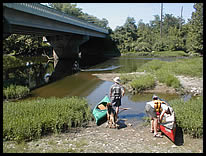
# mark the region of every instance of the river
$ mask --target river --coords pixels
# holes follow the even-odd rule
[[[70,69],[72,65],[69,61],[61,61],[57,62],[49,61],[42,59],[42,61],[34,61],[33,58],[30,62],[28,59],[24,60],[27,67],[27,69],[23,71],[26,72],[27,81],[30,87],[33,88],[31,92],[31,97],[23,100],[30,100],[38,97],[42,97],[47,98],[53,96],[59,97],[72,96],[77,96],[86,97],[91,108],[92,109],[105,95],[109,93],[109,89],[113,82],[101,80],[91,74],[100,73],[114,73],[119,72],[124,73],[135,72],[139,67],[145,63],[154,59],[159,59],[161,58],[143,58],[125,57],[123,56],[110,59],[98,64],[86,68],[79,66],[83,69],[78,72],[74,72]],[[122,107],[127,107],[131,109],[120,112],[119,118],[129,120],[134,123],[142,122],[142,118],[146,115],[144,109],[146,102],[151,100],[153,95],[148,93],[139,95],[132,95],[126,91],[125,95],[122,99]],[[171,100],[175,98],[180,98],[179,95],[173,94],[157,94],[158,96],[167,101]],[[160,60],[171,61],[178,58],[162,58]],[[50,81],[52,77],[54,81]]]

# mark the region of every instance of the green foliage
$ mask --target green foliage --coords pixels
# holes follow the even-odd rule
[[[137,52],[139,53],[133,52],[127,52],[129,53],[125,53],[124,56],[138,57],[141,56],[153,56],[151,52]]]
[[[137,92],[140,92],[147,89],[153,88],[155,85],[155,80],[153,76],[151,75],[142,75],[144,76],[140,76],[134,79],[130,82],[129,83],[133,89],[134,88]]]
[[[149,62],[146,63],[139,68],[138,69],[137,71],[141,72],[146,71],[151,73],[155,73],[159,70],[162,70],[168,73],[178,75],[182,75],[194,77],[202,77],[203,73],[203,59],[198,57],[199,58],[191,58],[183,59],[175,61],[169,62],[158,60],[153,60]]]
[[[65,3],[49,3],[49,6],[55,9],[65,13],[71,16],[74,16],[80,19],[82,19],[89,22],[90,23],[91,23],[104,28],[108,28],[108,20],[104,18],[101,19],[101,20],[96,17],[92,15],[90,15],[81,11],[83,10],[81,8],[77,8],[77,4]]]
[[[137,79],[139,77],[137,75],[133,74],[132,75],[130,74],[131,75],[121,74],[120,79],[121,79],[121,83],[124,84],[125,84],[133,80],[133,79]]]
[[[172,62],[168,64],[168,68],[170,65],[170,68],[175,75],[182,75],[194,77],[202,77],[203,75],[203,58],[202,58],[196,57],[198,58],[191,58],[179,60],[172,63]]]
[[[155,57],[176,57],[189,56],[188,53],[183,52],[185,51],[154,51],[156,52],[152,52],[152,55]]]
[[[136,57],[143,56],[158,57],[178,57],[189,56],[189,54],[184,52],[185,51],[155,51],[151,52],[137,52],[139,53],[133,52],[129,52],[124,54],[124,56],[129,56]]]
[[[203,54],[203,3],[196,3],[193,7],[197,10],[192,13],[192,18],[189,22],[185,24],[185,20],[179,17],[175,17],[171,14],[167,14],[163,15],[162,28],[162,36],[160,36],[160,19],[159,15],[155,15],[153,20],[146,24],[142,22],[142,19],[138,23],[136,27],[135,23],[134,18],[130,17],[127,18],[125,23],[122,27],[117,27],[111,35],[112,39],[117,45],[121,53],[134,52],[138,53],[144,51],[149,51],[147,52],[156,51],[176,51],[181,50],[192,53],[198,53]]]
[[[3,139],[7,140],[26,141],[40,138],[42,136],[51,133],[59,133],[69,129],[69,128],[74,127],[81,126],[85,122],[91,119],[91,111],[85,98],[74,97],[70,97],[58,98],[53,97],[48,99],[40,98],[35,100],[31,100],[15,102],[3,102]]]
[[[176,77],[176,75],[182,75],[194,77],[202,77],[203,73],[203,62],[202,58],[190,58],[186,59],[183,59],[175,61],[169,62],[158,60],[153,60],[146,63],[137,69],[138,72],[142,72],[145,71],[152,74],[159,82],[164,83],[168,86],[171,87],[175,88],[179,88],[181,87],[180,82]],[[123,81],[125,79],[127,79],[123,77]],[[134,87],[134,86],[135,85],[131,86]]]
[[[195,8],[195,12],[192,13],[192,17],[190,21],[189,20],[188,31],[188,35],[186,43],[187,51],[190,52],[197,52],[201,54],[203,54],[203,3],[195,3],[194,8]]]
[[[50,46],[43,44],[42,38],[34,36],[35,35],[25,35],[13,34],[4,40],[3,41],[3,53],[12,55],[11,54],[16,56],[20,55],[35,56],[41,55],[43,52],[44,51],[49,51]]]
[[[145,72],[153,73],[157,70],[161,69],[163,65],[164,66],[167,62],[155,59],[153,59],[153,60],[146,63],[141,66],[138,70],[140,72],[147,71]]]
[[[189,101],[185,102],[181,99],[177,99],[170,101],[169,102],[171,106],[174,110],[176,117],[176,119],[178,126],[182,128],[184,132],[189,134],[194,137],[202,137],[203,135],[203,98],[202,96],[194,99],[190,99]]]
[[[25,65],[23,61],[13,56],[8,56],[4,55],[3,58],[3,70],[8,70],[6,69],[13,68],[23,66]]]
[[[49,3],[49,6],[55,9],[70,15],[77,16],[77,17],[82,15],[83,13],[81,8],[76,8],[77,5],[76,4],[66,3]]]
[[[150,52],[152,48],[151,46],[152,45],[146,42],[141,42],[135,47],[135,51],[137,51],[142,52],[140,51],[145,52]]]
[[[155,73],[156,76],[158,81],[162,83],[165,83],[167,86],[175,88],[179,88],[181,85],[180,86],[180,81],[177,79],[179,78],[177,78],[167,70],[161,69],[159,71],[158,69]]]
[[[7,101],[9,99],[16,99],[25,97],[29,95],[30,93],[30,89],[27,87],[22,86],[18,85],[14,85],[12,84],[6,87],[3,87],[3,96],[4,100],[6,97]]]

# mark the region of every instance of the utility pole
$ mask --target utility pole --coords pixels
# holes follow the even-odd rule
[[[182,5],[181,12],[180,25],[180,29],[181,31],[182,23],[182,17],[183,7]]]
[[[161,3],[161,16],[160,29],[160,35],[162,39],[162,22],[163,10],[163,3]]]

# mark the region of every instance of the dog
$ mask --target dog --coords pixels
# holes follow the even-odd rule
[[[114,109],[113,108],[111,103],[107,103],[106,107],[107,111],[107,127],[109,124],[109,128],[112,128],[112,125],[114,125],[114,128],[117,128],[116,119],[116,114]]]

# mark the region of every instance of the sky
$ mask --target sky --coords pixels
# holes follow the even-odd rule
[[[155,19],[153,15],[159,15],[160,17],[160,13],[161,3],[75,3],[77,6],[77,8],[81,8],[83,12],[96,17],[100,19],[104,18],[108,20],[109,24],[107,25],[114,30],[117,26],[123,26],[128,16],[129,17],[133,17],[135,20],[137,25],[140,19],[142,19],[145,24],[150,22],[150,21]],[[171,14],[176,17],[180,17],[181,15],[181,9],[183,5],[182,19],[183,18],[187,23],[189,18],[190,20],[191,18],[192,12],[196,11],[193,7],[195,3],[163,3],[163,14]]]

